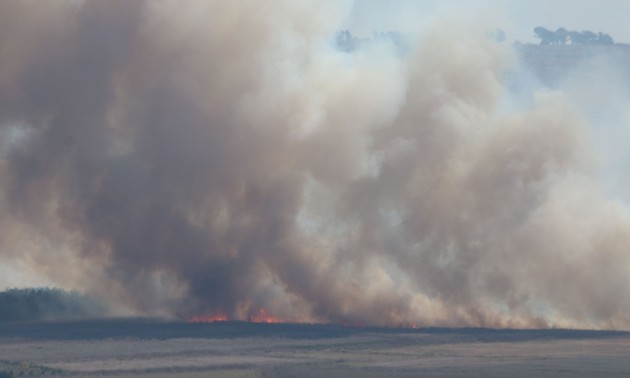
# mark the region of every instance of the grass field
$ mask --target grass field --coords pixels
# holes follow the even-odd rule
[[[630,334],[621,332],[553,330],[431,329],[360,328],[329,325],[261,324],[230,322],[206,324],[173,323],[154,320],[137,319],[46,323],[0,323],[0,377],[37,376],[191,377],[268,377],[279,376],[312,377],[339,377],[496,376],[626,376],[630,373]]]

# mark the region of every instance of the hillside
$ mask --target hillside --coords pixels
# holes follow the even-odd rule
[[[626,44],[602,45],[548,45],[526,44],[514,44],[524,68],[530,72],[542,83],[550,87],[555,87],[570,74],[581,78],[596,78],[606,75],[616,77],[626,83],[630,84],[630,45]]]

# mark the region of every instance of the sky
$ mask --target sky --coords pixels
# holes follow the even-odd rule
[[[630,2],[622,0],[597,1],[593,0],[515,0],[511,1],[491,0],[470,1],[466,0],[448,0],[444,1],[430,0],[360,0],[355,2],[353,13],[347,22],[349,28],[360,35],[370,35],[373,30],[391,30],[414,31],[418,28],[429,27],[432,21],[440,19],[445,15],[470,18],[474,17],[491,27],[501,28],[506,31],[508,40],[534,43],[538,41],[533,34],[534,27],[541,26],[554,30],[561,27],[571,30],[588,30],[607,33],[618,42],[630,43],[630,27],[626,16],[630,13]]]

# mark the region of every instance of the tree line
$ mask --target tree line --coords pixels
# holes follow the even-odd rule
[[[610,35],[601,32],[597,33],[590,31],[570,31],[562,27],[561,27],[554,31],[539,26],[534,29],[535,36],[541,40],[540,45],[564,45],[568,44],[577,45],[611,45],[615,43],[613,39]]]
[[[104,306],[97,301],[82,294],[54,288],[27,288],[23,289],[10,289],[0,293],[0,322],[29,321],[35,321],[59,319],[71,319],[103,316],[106,312]]]
[[[362,46],[379,41],[387,41],[393,43],[396,48],[400,51],[405,51],[406,47],[405,39],[401,33],[392,31],[380,32],[373,32],[371,38],[359,38],[355,36],[348,30],[338,31],[335,37],[336,47],[343,51],[348,52],[354,51]]]

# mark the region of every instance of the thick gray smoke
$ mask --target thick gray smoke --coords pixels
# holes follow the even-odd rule
[[[0,258],[6,269],[20,271],[20,277],[36,276],[63,287],[98,293],[125,310],[141,314],[180,316],[225,314],[232,319],[246,319],[262,309],[283,320],[392,325],[630,328],[630,215],[626,206],[608,199],[599,187],[587,120],[559,93],[539,92],[528,106],[507,106],[502,74],[516,62],[511,49],[448,24],[411,39],[404,55],[385,39],[349,54],[334,47],[334,37],[352,5],[315,0],[241,1],[45,1],[0,1]]]

